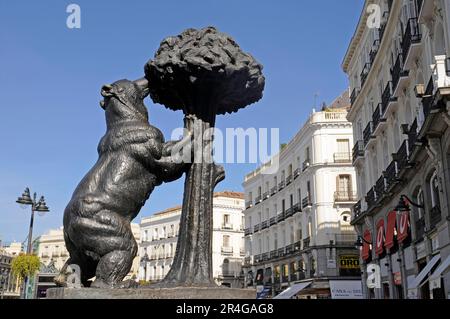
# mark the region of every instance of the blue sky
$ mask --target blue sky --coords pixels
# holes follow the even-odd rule
[[[163,38],[177,34],[189,27],[199,28],[212,25],[234,37],[244,51],[252,53],[264,66],[266,86],[263,100],[233,115],[217,117],[217,128],[237,127],[280,128],[281,142],[289,141],[304,122],[314,105],[314,93],[320,93],[317,103],[330,102],[347,87],[347,80],[341,68],[341,63],[357,22],[363,4],[363,0],[281,1],[250,0],[132,1],[96,1],[74,0],[81,8],[81,29],[67,29],[66,24],[66,6],[72,2],[56,0],[28,1],[0,1],[0,239],[6,242],[24,240],[27,236],[30,212],[19,207],[15,201],[26,186],[45,195],[51,212],[35,219],[35,236],[62,225],[63,211],[79,181],[97,160],[96,148],[99,140],[105,132],[104,112],[99,106],[101,85],[124,78],[135,79],[143,76],[143,66],[154,54]],[[136,220],[160,210],[179,204],[182,198],[183,180],[156,188]],[[160,128],[168,139],[173,128],[182,126],[182,113],[168,110],[147,100],[151,123]],[[225,164],[227,178],[215,190],[242,190],[243,176],[256,167],[255,164]]]

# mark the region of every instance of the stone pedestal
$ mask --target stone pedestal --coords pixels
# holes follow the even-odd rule
[[[106,289],[84,288],[74,289],[76,288],[51,288],[47,290],[47,299],[256,299],[256,291],[252,289],[211,288],[181,287],[176,288],[148,288],[126,289]]]

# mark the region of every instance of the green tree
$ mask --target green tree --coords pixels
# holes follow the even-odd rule
[[[14,258],[11,265],[12,272],[16,276],[21,280],[27,277],[32,277],[39,270],[40,266],[40,260],[38,256],[34,255],[21,254]]]

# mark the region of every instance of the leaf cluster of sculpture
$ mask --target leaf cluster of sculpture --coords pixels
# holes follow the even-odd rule
[[[121,80],[103,87],[101,93],[104,98],[100,105],[105,109],[107,130],[98,147],[99,159],[77,187],[64,213],[64,237],[70,257],[55,281],[60,285],[65,286],[67,267],[76,263],[81,269],[81,282],[85,287],[108,288],[131,287],[134,282],[123,280],[130,270],[138,249],[129,225],[149,197],[155,186],[178,179],[186,172],[180,228],[174,262],[167,276],[159,285],[163,287],[188,286],[215,286],[212,271],[212,204],[214,187],[225,177],[223,168],[212,161],[213,129],[217,115],[235,112],[261,99],[265,83],[261,65],[250,55],[243,52],[233,39],[211,27],[198,30],[189,29],[177,36],[163,40],[154,58],[145,65],[145,77],[136,81]],[[160,130],[149,124],[147,110],[143,101],[149,94],[153,101],[173,110],[182,110],[185,116],[185,135],[181,141],[166,142]],[[95,276],[94,282],[88,281]],[[201,150],[196,155],[194,150]]]

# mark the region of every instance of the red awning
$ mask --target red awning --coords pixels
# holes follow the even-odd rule
[[[377,229],[376,238],[375,252],[377,255],[381,255],[384,251],[384,242],[385,238],[384,225],[384,219],[382,219],[378,221],[376,229]]]
[[[365,230],[363,238],[364,238],[362,251],[361,253],[362,259],[366,261],[367,260],[370,258],[370,252],[371,248],[369,243],[372,242],[371,238],[371,234],[369,230]]]
[[[400,217],[400,219],[398,227],[398,233],[397,238],[399,243],[403,242],[408,236],[409,234],[410,223],[409,220],[409,212],[403,212]]]
[[[388,249],[392,248],[394,245],[394,235],[396,224],[396,217],[397,213],[396,211],[392,211],[388,213],[387,221],[387,225],[385,242],[384,246]]]

